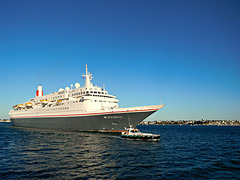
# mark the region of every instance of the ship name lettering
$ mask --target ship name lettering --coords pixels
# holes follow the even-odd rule
[[[104,116],[104,118],[112,118],[116,119],[123,118],[122,116]]]

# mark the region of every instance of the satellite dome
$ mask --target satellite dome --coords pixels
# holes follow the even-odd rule
[[[80,88],[80,84],[79,83],[75,83],[75,88]]]
[[[67,87],[66,86],[65,91],[70,91],[70,89],[71,88]]]
[[[59,91],[60,92],[64,91],[64,89],[62,88],[60,88]]]

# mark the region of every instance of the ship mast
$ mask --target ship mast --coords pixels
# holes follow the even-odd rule
[[[81,76],[85,77],[85,86],[83,87],[89,87],[93,86],[91,82],[92,78],[93,78],[91,73],[89,71],[88,73],[88,68],[86,63],[85,67],[86,65],[86,74]]]

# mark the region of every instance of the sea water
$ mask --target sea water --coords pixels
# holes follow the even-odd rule
[[[137,126],[143,132],[148,132],[160,134],[161,138],[159,142],[151,142],[122,139],[118,134],[93,133],[73,131],[53,130],[14,127],[9,123],[0,123],[0,179],[240,179],[240,127],[220,126],[197,126],[159,125]]]

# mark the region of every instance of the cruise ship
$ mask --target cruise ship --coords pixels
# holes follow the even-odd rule
[[[12,124],[17,126],[37,128],[60,129],[87,131],[114,132],[120,132],[131,125],[134,127],[146,118],[164,106],[163,104],[161,105],[141,106],[137,107],[121,108],[118,105],[119,100],[113,95],[108,94],[103,85],[103,88],[92,84],[92,74],[88,72],[88,68],[86,64],[86,72],[82,75],[85,80],[85,84],[82,88],[78,82],[73,89],[73,85],[64,89],[60,88],[58,92],[54,92],[43,96],[43,89],[41,85],[38,86],[35,97],[24,103],[13,106],[13,109],[9,113]]]

